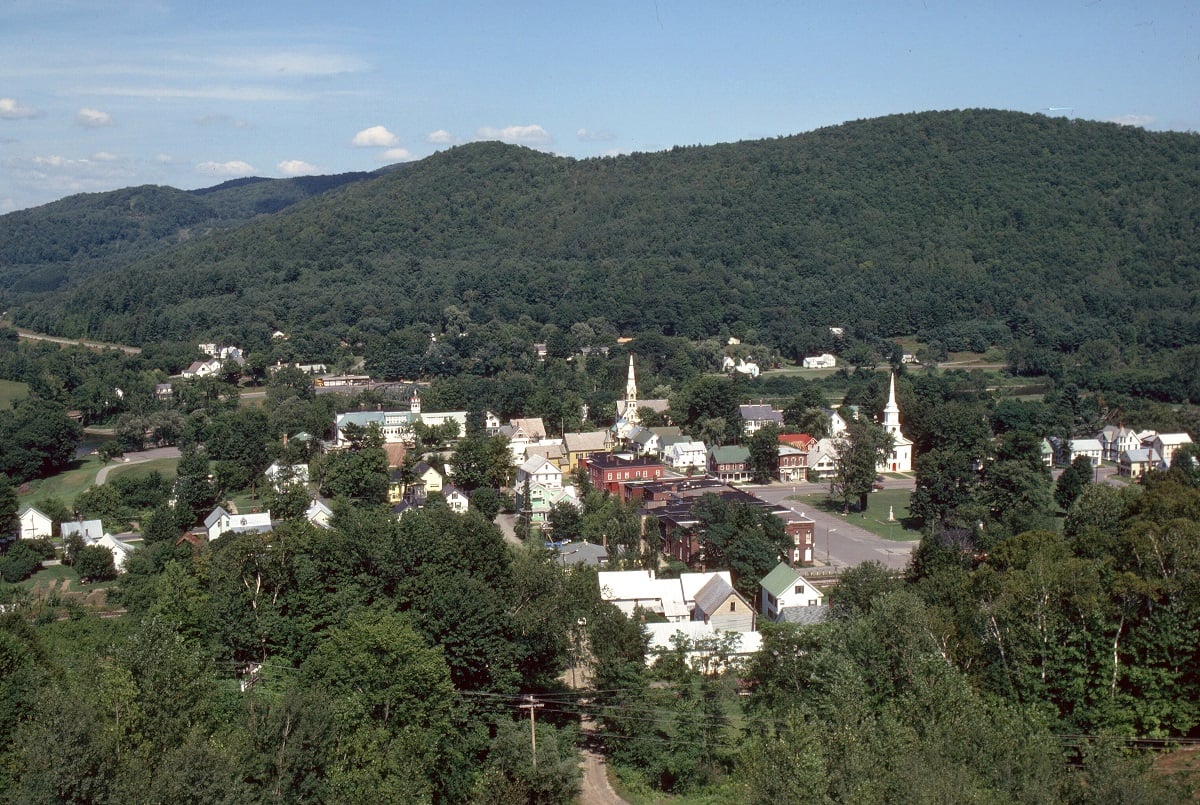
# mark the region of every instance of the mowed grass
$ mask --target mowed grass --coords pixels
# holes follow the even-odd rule
[[[875,490],[870,494],[866,514],[852,511],[845,516],[847,521],[884,539],[906,541],[920,539],[921,533],[912,520],[909,509],[911,491],[902,489]],[[827,488],[821,491],[788,496],[788,501],[799,501],[826,512],[840,514],[843,510],[842,501],[831,498]],[[894,516],[894,521],[888,522],[889,509]]]
[[[28,395],[28,385],[17,381],[0,380],[0,409],[7,409],[11,408],[13,402],[26,398]]]
[[[96,455],[90,455],[73,463],[72,468],[52,477],[35,480],[21,486],[17,493],[20,503],[31,503],[43,497],[54,497],[60,499],[68,508],[72,508],[76,497],[95,483],[96,475],[104,464]]]
[[[106,481],[111,481],[116,478],[122,476],[140,477],[156,471],[169,481],[173,481],[177,474],[179,458],[162,458],[145,462],[133,463],[126,465],[118,465],[109,470]]]

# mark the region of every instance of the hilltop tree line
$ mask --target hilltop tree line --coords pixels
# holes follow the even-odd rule
[[[244,345],[263,344],[277,327],[326,357],[343,342],[374,358],[381,374],[446,373],[476,365],[486,374],[528,358],[507,329],[536,340],[549,325],[560,346],[607,331],[626,335],[649,330],[694,341],[731,334],[792,359],[828,349],[830,324],[867,345],[914,334],[939,352],[997,346],[1011,351],[1018,373],[1079,376],[1084,385],[1175,400],[1195,398],[1192,346],[1200,339],[1195,305],[1198,137],[1003,112],[969,111],[905,115],[859,121],[790,138],[577,161],[498,144],[465,145],[370,180],[350,183],[226,233],[198,238],[120,266],[92,270],[84,259],[61,290],[35,297],[12,290],[22,257],[2,255],[4,298],[18,321],[38,329],[144,344],[228,333]],[[58,230],[50,226],[30,232],[33,242]]]

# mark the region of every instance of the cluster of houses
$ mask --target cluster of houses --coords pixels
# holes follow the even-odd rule
[[[1167,469],[1178,449],[1193,442],[1188,433],[1160,433],[1153,430],[1137,431],[1117,425],[1110,425],[1102,429],[1094,438],[1062,440],[1052,437],[1042,442],[1043,461],[1049,466],[1056,462],[1067,466],[1080,456],[1086,457],[1093,467],[1098,467],[1105,461],[1116,464],[1118,475],[1132,479],[1138,479],[1147,472]]]
[[[198,345],[199,351],[207,356],[207,359],[195,361],[180,373],[180,377],[188,379],[218,375],[227,362],[233,362],[240,366],[244,366],[246,362],[243,352],[240,347],[219,345],[214,343],[203,343]]]
[[[731,637],[729,648],[734,657],[751,655],[761,649],[760,620],[805,624],[823,622],[829,610],[823,592],[799,570],[783,561],[760,581],[758,599],[751,602],[734,587],[729,571],[722,570],[680,573],[676,578],[659,577],[653,570],[599,571],[600,596],[623,611],[628,617],[640,619],[649,639],[647,662],[674,648],[673,639],[681,634],[691,642],[693,655],[712,650],[706,639],[722,634]]]
[[[84,546],[98,546],[106,548],[112,553],[115,569],[119,572],[123,572],[128,559],[135,549],[134,545],[120,539],[104,530],[101,520],[74,520],[60,523],[59,535],[64,542],[74,537],[81,539]],[[19,536],[23,539],[49,538],[53,536],[53,520],[34,506],[30,505],[22,508],[18,514],[19,522]]]

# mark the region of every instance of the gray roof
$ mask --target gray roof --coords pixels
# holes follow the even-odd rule
[[[744,404],[739,406],[739,412],[743,419],[757,421],[769,421],[783,423],[783,415],[781,411],[775,410],[772,406],[764,404]]]
[[[563,564],[584,564],[590,566],[599,566],[607,564],[609,556],[606,548],[587,542],[574,542],[565,544],[555,544],[555,549],[558,555],[556,558]]]
[[[703,612],[711,615],[716,612],[731,595],[738,595],[732,586],[719,576],[713,576],[696,594],[696,607]]]
[[[565,433],[563,437],[564,444],[569,452],[601,452],[605,450],[608,438],[608,431],[591,431],[593,432]]]
[[[824,623],[830,617],[830,608],[827,604],[818,606],[799,606],[785,607],[780,610],[779,617],[779,622],[791,623],[805,625]]]

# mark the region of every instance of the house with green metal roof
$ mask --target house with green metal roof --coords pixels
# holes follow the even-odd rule
[[[824,594],[819,590],[796,569],[785,563],[781,562],[760,581],[761,594],[759,610],[763,616],[773,621],[779,621],[783,618],[784,610],[799,607],[818,607],[824,604]]]
[[[748,482],[751,478],[749,448],[740,445],[716,446],[709,449],[708,456],[708,470],[720,480],[727,483]]]

